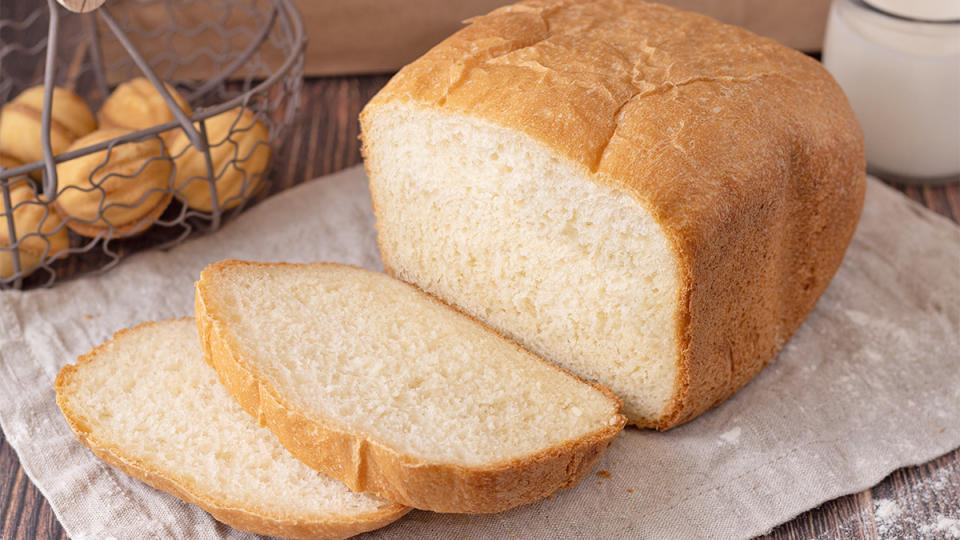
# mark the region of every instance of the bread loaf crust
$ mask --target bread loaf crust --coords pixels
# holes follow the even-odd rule
[[[678,377],[671,403],[658,418],[635,422],[640,426],[667,429],[687,421],[732,396],[771,360],[807,316],[837,270],[859,220],[865,189],[865,165],[861,130],[842,90],[818,62],[771,40],[697,14],[639,1],[597,0],[578,2],[527,0],[480,17],[399,72],[361,113],[361,124],[367,129],[369,116],[390,106],[414,106],[478,119],[522,133],[581,170],[594,181],[629,194],[651,213],[671,242],[682,282],[677,300]],[[365,160],[376,200],[376,166]],[[365,141],[365,158],[377,154]]]
[[[222,504],[213,497],[191,486],[189,479],[172,476],[155,469],[133,457],[126,454],[123,449],[100,441],[80,420],[80,416],[74,412],[69,403],[67,387],[74,374],[83,364],[95,361],[100,351],[109,346],[109,341],[78,358],[77,364],[64,366],[57,376],[55,383],[57,403],[76,438],[103,461],[128,475],[162,491],[169,493],[208,512],[217,520],[237,529],[263,535],[299,539],[342,539],[382,527],[400,518],[411,509],[397,505],[387,505],[378,511],[349,520],[340,520],[331,516],[321,521],[311,521],[298,516],[290,516],[281,519]],[[132,328],[116,332],[111,341],[116,340],[127,333],[136,332],[142,327],[164,323],[148,322]]]
[[[343,482],[354,492],[369,492],[406,506],[445,513],[494,513],[533,501],[574,485],[585,476],[623,428],[627,419],[618,413],[612,417],[614,423],[594,431],[579,439],[562,443],[534,454],[484,467],[466,467],[448,463],[435,463],[401,453],[376,440],[330,422],[310,416],[285,403],[269,386],[246,368],[234,338],[206,304],[205,284],[202,277],[197,283],[195,317],[206,361],[215,369],[221,382],[244,409],[272,431],[291,454],[307,465]],[[592,385],[613,400],[619,401],[608,389],[599,385]],[[241,261],[223,261],[215,265],[252,264]]]

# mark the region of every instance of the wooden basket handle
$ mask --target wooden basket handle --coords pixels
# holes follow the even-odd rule
[[[73,12],[80,13],[84,13],[92,11],[98,8],[105,3],[105,0],[57,0],[64,7]]]

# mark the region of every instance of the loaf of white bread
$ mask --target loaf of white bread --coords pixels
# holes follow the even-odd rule
[[[634,425],[666,429],[694,418],[744,386],[775,356],[808,314],[838,268],[858,221],[866,186],[862,134],[842,90],[816,61],[777,43],[706,17],[655,4],[617,0],[564,1],[529,0],[483,15],[400,71],[361,113],[362,136],[383,261],[388,271],[482,320],[540,356],[587,379],[607,384],[624,402],[624,412]]]

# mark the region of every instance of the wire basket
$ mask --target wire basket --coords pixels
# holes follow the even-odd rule
[[[0,145],[0,288],[47,287],[68,276],[108,270],[124,257],[139,250],[174,246],[190,236],[214,231],[269,188],[271,158],[280,148],[296,117],[303,76],[304,32],[299,15],[289,0],[113,0],[89,13],[72,13],[50,0],[11,20],[0,18],[0,104],[20,103],[23,90],[42,83],[42,108],[31,113],[40,125],[40,141],[27,140],[27,129],[21,143],[37,144],[43,158],[24,164],[5,158],[2,137]],[[55,154],[50,137],[62,128],[52,116],[62,98],[55,87],[72,90],[94,110],[100,109],[114,86],[137,77],[144,78],[174,119],[142,129],[115,128],[79,139],[65,151]],[[6,106],[0,114],[0,136],[7,120],[8,132],[16,128]]]

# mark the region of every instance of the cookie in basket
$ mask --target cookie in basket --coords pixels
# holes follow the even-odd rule
[[[0,152],[23,163],[30,163],[42,159],[41,135],[42,131],[41,119],[45,89],[41,86],[34,86],[24,91],[0,109]],[[97,126],[95,118],[86,103],[81,98],[71,91],[59,87],[54,88],[51,115],[50,143],[54,155],[62,153],[77,139],[95,130]],[[38,179],[41,173],[38,171],[31,175]]]
[[[131,236],[143,232],[161,215],[173,197],[168,189],[173,164],[164,152],[160,138],[153,137],[142,141],[116,144],[109,150],[104,150],[57,164],[58,191],[54,204],[70,229],[83,236],[94,237],[103,234],[107,237]],[[129,129],[105,128],[96,131],[76,141],[70,149],[77,149],[103,142],[130,133]]]
[[[45,261],[49,262],[61,255],[69,246],[69,239],[67,229],[61,225],[61,219],[35,191],[29,179],[22,177],[11,181],[10,186],[11,209],[17,241],[15,248],[11,249],[11,236],[2,202],[0,202],[0,278],[8,278],[13,276],[15,271],[13,250],[19,252],[21,270],[25,275],[37,269]]]
[[[97,114],[101,126],[125,128],[131,130],[141,130],[172,121],[175,117],[163,97],[148,79],[141,77],[119,84],[102,105]],[[184,98],[169,84],[164,84],[167,90],[179,106],[187,115],[191,114],[191,108]],[[170,130],[162,135],[167,142],[179,130]]]
[[[205,120],[216,186],[217,197],[221,210],[227,210],[237,206],[251,195],[260,184],[271,157],[269,133],[267,128],[249,108],[237,107]],[[204,154],[193,147],[185,133],[181,130],[171,140],[169,150],[176,166],[174,187],[186,200],[188,207],[210,213],[213,208],[207,165]]]

